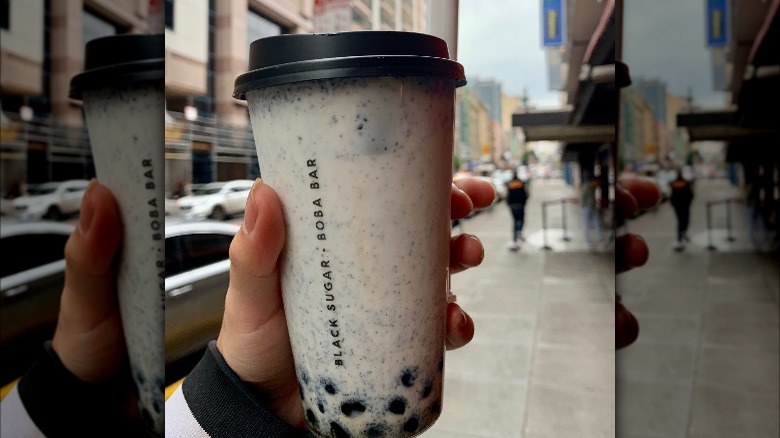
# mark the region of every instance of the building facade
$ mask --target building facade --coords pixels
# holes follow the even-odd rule
[[[281,34],[355,30],[399,30],[424,32],[425,0],[387,0],[331,1],[297,0],[178,0],[166,2],[166,192],[178,186],[236,179],[259,177],[263,165],[257,161],[255,144],[249,121],[246,103],[232,97],[235,78],[246,71],[250,44],[257,39]]]
[[[0,153],[0,190],[3,195],[13,186],[78,178],[92,178],[94,171],[81,105],[68,98],[70,79],[83,70],[84,44],[91,39],[122,33],[147,33],[154,25],[153,3],[148,0],[21,0],[3,2],[4,13],[8,18],[0,30],[0,64],[2,68],[0,83],[2,146]]]

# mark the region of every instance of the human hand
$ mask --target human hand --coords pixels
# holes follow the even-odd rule
[[[93,180],[84,193],[80,213],[79,223],[70,236],[65,247],[65,282],[60,302],[60,309],[52,346],[65,367],[80,380],[91,382],[102,381],[116,376],[127,363],[127,356],[116,291],[115,256],[120,246],[122,228],[118,206],[113,196],[106,187]]]
[[[622,226],[626,219],[634,217],[641,211],[655,206],[660,198],[660,191],[656,185],[649,181],[637,178],[620,179],[616,187],[616,211],[617,227]],[[649,256],[647,244],[641,236],[635,234],[627,233],[616,238],[616,273],[622,273],[645,264]],[[637,339],[639,331],[638,320],[622,305],[620,295],[616,293],[615,316],[615,335],[616,349],[623,348],[631,344]]]
[[[257,181],[248,197],[242,229],[237,233],[230,247],[231,270],[222,327],[217,342],[217,347],[229,366],[244,381],[261,392],[266,401],[266,406],[288,423],[299,428],[304,427],[303,409],[299,393],[282,300],[278,264],[278,260],[286,239],[281,203],[276,193],[270,186]],[[465,217],[473,208],[484,208],[491,204],[495,195],[492,184],[473,178],[456,180],[452,187],[451,198],[451,215],[453,219]],[[453,238],[450,244],[450,269],[453,274],[480,264],[484,254],[481,242],[475,236],[461,235]],[[474,332],[473,320],[454,302],[447,305],[447,349],[460,348],[470,341]]]

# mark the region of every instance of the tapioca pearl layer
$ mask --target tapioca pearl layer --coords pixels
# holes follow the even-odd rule
[[[440,375],[435,378],[427,378],[413,367],[405,367],[395,378],[396,394],[385,398],[372,396],[368,394],[341,393],[338,385],[331,378],[321,377],[309,378],[308,374],[298,369],[300,385],[306,420],[310,428],[327,437],[397,437],[412,436],[420,432],[423,425],[429,426],[441,412],[441,400],[430,398],[435,386],[440,384],[442,379]]]

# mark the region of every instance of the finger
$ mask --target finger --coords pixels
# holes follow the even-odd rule
[[[448,303],[447,312],[447,327],[446,346],[447,350],[453,350],[462,347],[472,340],[475,328],[472,318],[455,303]]]
[[[465,178],[460,178],[454,181],[454,184],[470,198],[473,204],[474,208],[484,208],[490,206],[493,202],[496,196],[495,190],[492,184],[486,181],[477,178],[467,177]]]
[[[484,248],[480,240],[475,236],[468,234],[461,234],[451,239],[450,246],[450,272],[454,274],[479,265],[482,261],[484,257]]]
[[[651,181],[639,178],[627,178],[619,181],[620,186],[629,191],[636,200],[639,210],[645,210],[653,207],[658,204],[661,197],[660,191],[657,185]]]
[[[52,346],[63,363],[72,373],[83,380],[98,381],[108,377],[120,368],[125,356],[122,329],[117,300],[114,269],[114,260],[121,241],[121,222],[117,205],[109,190],[93,180],[85,191],[81,206],[79,224],[69,238],[65,248],[65,281],[60,303],[60,312]]]
[[[633,234],[626,234],[617,238],[615,247],[616,273],[621,273],[643,265],[647,262],[649,255],[649,251],[646,242],[641,236]]]
[[[474,209],[474,205],[469,195],[453,183],[451,191],[451,219],[460,219],[465,217]]]
[[[616,217],[619,223],[626,219],[635,217],[640,211],[638,202],[630,192],[619,185],[616,185]]]

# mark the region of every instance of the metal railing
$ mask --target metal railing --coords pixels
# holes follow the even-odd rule
[[[572,239],[568,236],[567,221],[567,214],[565,206],[567,203],[576,204],[580,202],[575,198],[562,198],[560,199],[550,200],[542,202],[542,217],[543,239],[543,245],[542,249],[546,250],[550,250],[554,249],[548,244],[547,229],[547,206],[560,203],[561,207],[561,213],[563,233],[562,241],[569,242]]]
[[[706,220],[708,244],[707,249],[711,251],[717,250],[712,241],[712,208],[717,205],[722,204],[726,204],[726,225],[727,235],[726,240],[729,242],[733,242],[737,239],[732,235],[731,212],[731,203],[744,203],[743,198],[732,197],[734,198],[727,198],[718,200],[708,201],[706,204]]]

